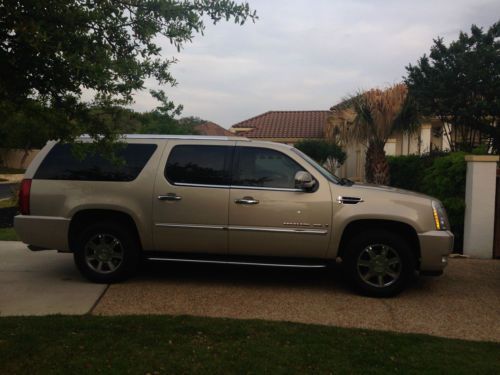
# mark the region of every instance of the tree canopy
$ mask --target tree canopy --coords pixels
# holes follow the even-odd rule
[[[340,108],[336,108],[336,112],[340,113],[345,112],[344,116],[350,119],[351,124],[347,127],[342,127],[339,135],[346,143],[357,141],[367,146],[365,168],[365,175],[367,182],[384,185],[388,185],[390,181],[390,173],[384,147],[388,139],[397,132],[412,133],[418,129],[420,120],[413,100],[409,97],[407,87],[402,82],[384,89],[373,89],[353,95],[350,99],[346,100]]]
[[[251,10],[248,4],[225,0],[23,0],[5,0],[0,3],[0,115],[3,120],[2,124],[13,126],[25,111],[29,110],[29,115],[46,120],[51,138],[69,140],[84,132],[105,141],[116,137],[116,124],[108,127],[102,116],[102,110],[132,103],[134,93],[145,88],[145,79],[154,79],[160,86],[177,84],[168,69],[175,60],[163,57],[161,44],[165,41],[179,51],[186,42],[191,42],[195,33],[203,33],[206,21],[217,23],[222,20],[232,20],[238,24],[257,19],[255,11]],[[160,110],[163,114],[179,114],[181,110],[170,101],[163,90],[151,92],[161,103]]]
[[[425,55],[419,59],[416,65],[408,65],[406,69],[408,74],[405,81],[408,86],[410,94],[416,101],[421,112],[426,115],[438,117],[443,123],[451,124],[451,133],[446,135],[449,139],[452,150],[459,150],[470,151],[480,143],[484,143],[495,152],[500,152],[500,21],[489,28],[486,32],[473,24],[470,34],[461,31],[458,39],[447,46],[442,38],[435,39],[429,55]]]

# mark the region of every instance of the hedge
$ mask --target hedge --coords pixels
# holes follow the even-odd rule
[[[466,163],[464,158],[465,152],[455,152],[451,153],[437,153],[420,156],[414,155],[392,157],[388,157],[391,177],[391,186],[420,192],[437,198],[443,203],[447,211],[450,223],[451,229],[455,236],[455,251],[461,252],[463,244],[464,219],[465,207],[465,193]]]

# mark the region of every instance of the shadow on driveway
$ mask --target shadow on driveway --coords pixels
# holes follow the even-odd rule
[[[146,263],[137,277],[124,283],[111,285],[94,310],[94,314],[112,315],[119,314],[181,314],[231,318],[276,320],[419,333],[474,340],[500,341],[499,315],[500,311],[500,261],[457,259],[451,259],[444,276],[435,278],[420,277],[400,296],[390,299],[375,299],[356,295],[337,273],[327,270],[315,270],[162,263]]]

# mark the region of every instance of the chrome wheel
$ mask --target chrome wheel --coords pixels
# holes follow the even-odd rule
[[[87,266],[94,271],[103,274],[114,272],[123,262],[124,252],[123,246],[119,239],[113,235],[109,234],[97,234],[91,237],[84,247],[84,255]]]
[[[364,248],[361,252],[357,260],[357,270],[360,277],[365,283],[378,288],[382,288],[387,287],[393,284],[400,278],[402,265],[401,259],[397,251],[388,245],[380,244],[373,244]]]

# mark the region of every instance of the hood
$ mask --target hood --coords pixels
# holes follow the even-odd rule
[[[352,187],[362,190],[379,191],[390,193],[394,193],[404,195],[436,200],[436,199],[427,195],[420,193],[408,190],[401,189],[388,186],[371,184],[365,183],[355,183]]]

